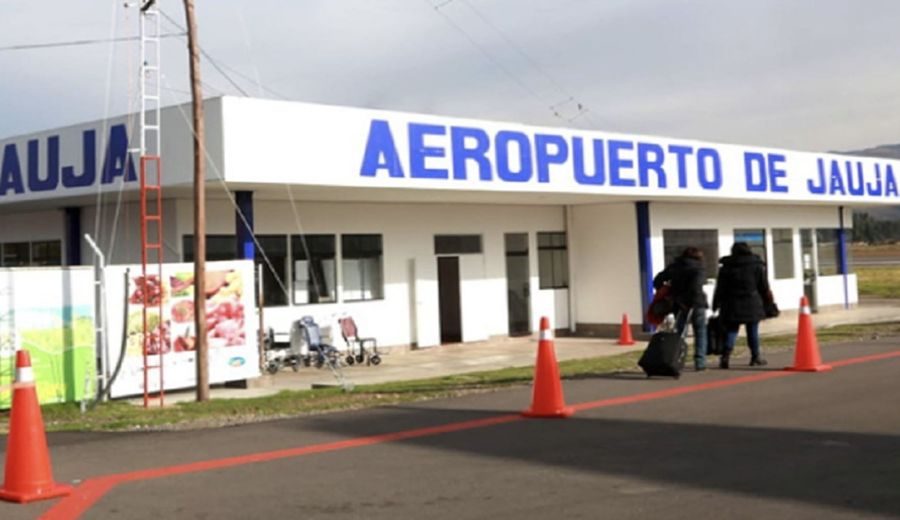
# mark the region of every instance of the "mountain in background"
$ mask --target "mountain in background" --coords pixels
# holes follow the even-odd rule
[[[833,152],[841,154],[900,160],[900,144],[894,144],[890,145],[882,145],[857,151],[837,152]],[[876,219],[883,220],[900,220],[900,205],[893,206],[873,207],[869,207],[855,211],[859,212],[864,212]]]

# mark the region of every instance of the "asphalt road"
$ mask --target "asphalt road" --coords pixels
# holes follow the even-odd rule
[[[851,345],[827,345],[821,353],[836,369],[821,373],[789,373],[778,370],[790,361],[790,353],[770,356],[770,367],[688,372],[679,380],[645,378],[637,372],[564,382],[567,402],[579,406],[574,417],[562,420],[521,419],[517,414],[531,400],[529,387],[398,407],[332,414],[215,430],[170,433],[50,434],[56,480],[86,479],[71,499],[28,505],[0,504],[0,519],[35,518],[49,512],[64,518],[84,509],[84,518],[180,518],[438,519],[759,518],[821,519],[840,518],[900,518],[900,338]],[[267,451],[254,462],[244,456]],[[885,353],[883,359],[860,358]]]

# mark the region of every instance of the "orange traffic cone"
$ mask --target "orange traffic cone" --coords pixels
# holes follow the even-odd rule
[[[560,418],[568,417],[574,413],[574,409],[565,405],[552,336],[547,317],[542,317],[540,325],[540,335],[533,387],[533,397],[531,407],[521,413],[527,417]]]
[[[800,311],[798,323],[798,331],[796,344],[794,365],[786,368],[786,370],[814,372],[832,370],[831,366],[822,363],[819,351],[818,343],[816,338],[807,297],[805,295],[801,298],[800,307]]]
[[[619,339],[617,345],[632,345],[635,343],[632,336],[630,325],[629,325],[627,313],[622,315],[622,320]]]
[[[23,350],[16,352],[16,380],[14,385],[7,446],[4,483],[0,491],[0,499],[22,503],[68,495],[71,491],[71,486],[55,484],[53,480],[43,421],[36,391],[29,353]]]

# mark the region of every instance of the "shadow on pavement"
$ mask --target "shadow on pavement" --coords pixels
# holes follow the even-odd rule
[[[711,489],[769,499],[799,501],[820,506],[892,516],[900,512],[900,493],[896,486],[900,463],[900,436],[816,431],[592,418],[585,413],[566,420],[522,420],[500,425],[448,434],[417,437],[399,442],[428,448],[598,473],[627,478],[638,478],[676,486]],[[509,412],[394,407],[383,409],[378,417],[355,415],[317,418],[305,421],[303,427],[355,437],[493,417]]]
[[[636,370],[632,371],[624,371],[602,374],[581,375],[577,376],[565,377],[564,380],[596,380],[600,379],[615,380],[646,380],[647,376],[643,372]]]

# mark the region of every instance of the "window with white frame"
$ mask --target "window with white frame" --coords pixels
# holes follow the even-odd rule
[[[235,235],[206,235],[206,261],[232,260],[237,259],[237,240]],[[185,234],[182,242],[183,260],[191,263],[194,259],[194,235],[190,234]]]
[[[774,279],[789,279],[794,277],[794,251],[793,230],[789,228],[776,228],[772,230]]]
[[[663,229],[664,261],[666,266],[673,262],[688,247],[696,247],[703,253],[705,269],[707,278],[715,278],[717,273],[719,253],[718,240],[718,230],[714,229]]]
[[[838,234],[839,229],[833,228],[821,228],[815,230],[816,236],[816,251],[818,264],[818,276],[825,276],[841,274],[840,269]]]
[[[377,234],[349,234],[341,236],[342,288],[342,301],[355,301],[374,300],[383,298],[383,285],[382,236]]]
[[[39,241],[31,242],[31,254],[30,265],[37,266],[58,266],[62,264],[61,245],[61,241],[57,240],[50,240],[48,241]]]
[[[336,242],[335,235],[313,234],[291,236],[291,249],[293,261],[293,300],[295,304],[322,303],[336,302]]]
[[[760,228],[756,229],[734,229],[734,242],[744,242],[748,244],[752,252],[760,257],[765,263],[767,258],[766,239],[766,234],[765,229]]]
[[[21,242],[12,242],[0,244],[0,266],[5,267],[50,266],[57,266],[62,265],[62,249],[60,240],[43,240],[45,241]]]
[[[567,241],[566,232],[537,232],[538,247],[539,287],[543,289],[555,289],[568,288],[569,282]]]

